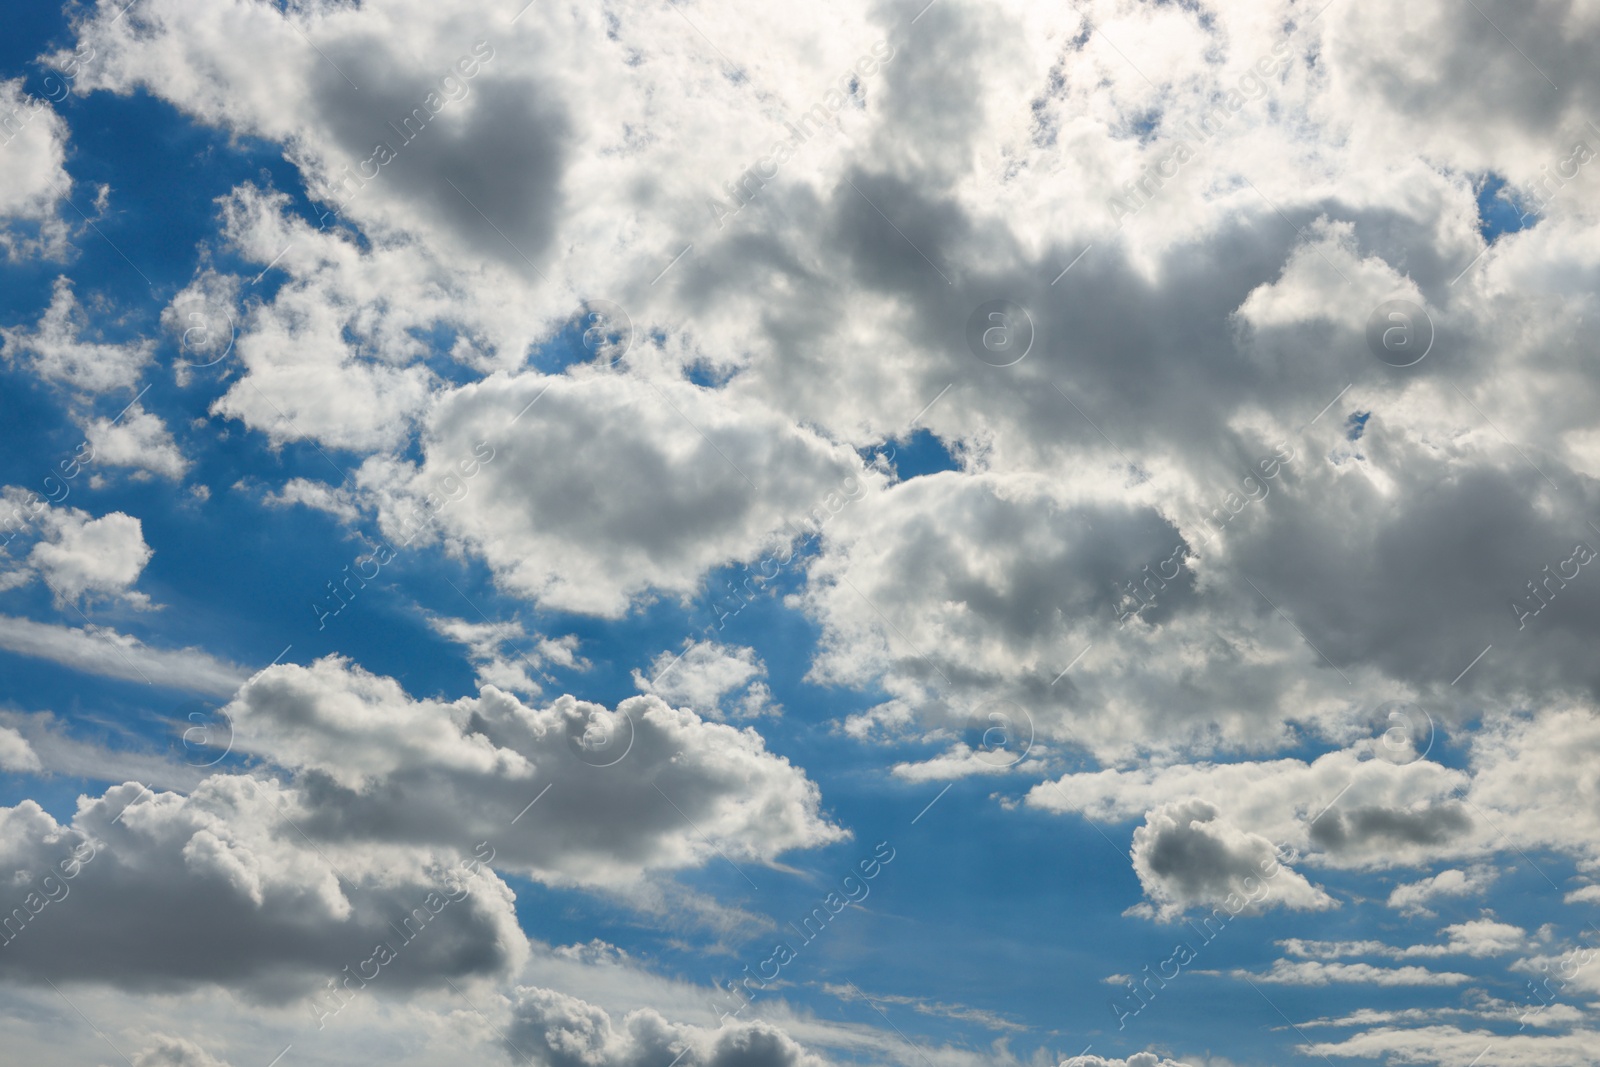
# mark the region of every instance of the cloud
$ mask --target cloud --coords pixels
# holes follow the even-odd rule
[[[24,229],[8,225],[0,230],[0,240],[13,260],[26,255],[59,256],[64,250],[66,231],[57,214],[57,202],[72,189],[72,180],[64,168],[68,132],[66,123],[49,101],[29,95],[24,88],[24,78],[0,80],[0,112],[5,118],[0,137],[0,222],[31,222],[39,226],[39,239],[29,240]]]
[[[136,403],[114,420],[96,419],[86,427],[86,437],[93,450],[94,461],[114,466],[132,467],[175,480],[181,479],[191,465],[178,446],[163,420]]]
[[[249,674],[244,668],[219,659],[198,648],[166,649],[148,646],[137,638],[111,628],[89,624],[82,629],[38,622],[29,619],[0,615],[0,647],[13,653],[44,658],[85,673],[152,683],[157,685],[220,696],[231,696]]]
[[[437,536],[488,563],[501,587],[548,608],[614,617],[625,611],[630,598],[654,591],[689,596],[709,568],[732,561],[754,562],[820,501],[862,491],[860,460],[853,454],[753,404],[732,410],[704,390],[686,383],[653,382],[597,371],[583,378],[493,377],[443,394],[429,413],[424,462],[420,466],[369,463],[361,477],[381,501],[384,534],[405,541],[423,516],[437,516],[421,529],[424,544]]]
[[[532,696],[541,694],[542,688],[529,672],[537,672],[548,680],[549,676],[543,673],[544,664],[550,663],[573,669],[586,669],[587,662],[575,654],[579,639],[574,635],[553,639],[534,634],[531,638],[518,622],[498,623],[487,621],[477,623],[462,619],[429,616],[428,623],[435,632],[448,639],[467,646],[469,658],[476,668],[476,680],[479,687],[491,685],[504,690]],[[518,645],[529,647],[527,651],[519,650]]]
[[[133,387],[153,355],[154,343],[146,340],[123,343],[104,343],[82,339],[88,329],[87,316],[74,295],[71,282],[63,276],[56,279],[51,302],[32,332],[19,328],[0,328],[3,355],[12,365],[21,365],[40,378],[86,393],[97,394]]]
[[[124,600],[136,607],[150,607],[148,596],[131,590],[154,552],[144,541],[141,520],[118,511],[94,518],[79,508],[50,508],[39,519],[41,539],[34,544],[27,562],[51,590],[59,607],[93,596]]]
[[[1465,896],[1483,893],[1496,879],[1499,873],[1494,868],[1484,866],[1465,870],[1450,868],[1417,882],[1397,885],[1390,893],[1386,904],[1409,917],[1432,917],[1434,913],[1428,907],[1429,902],[1442,897]]]
[[[518,987],[512,1003],[512,1020],[504,1038],[509,1050],[521,1058],[531,1056],[549,1067],[640,1067],[677,1058],[693,1067],[823,1067],[828,1061],[806,1049],[783,1031],[765,1022],[735,1023],[714,1029],[671,1023],[651,1009],[635,1010],[614,1024],[608,1011],[577,998],[550,989]]]
[[[113,787],[99,798],[84,797],[70,825],[59,824],[31,800],[0,811],[0,852],[7,866],[42,884],[47,903],[26,905],[32,914],[0,954],[0,972],[15,979],[92,980],[139,990],[180,989],[217,981],[274,1001],[308,996],[372,955],[375,943],[391,943],[401,958],[381,972],[385,987],[399,989],[439,983],[443,978],[510,972],[526,958],[526,942],[514,918],[511,891],[482,865],[468,868],[449,849],[358,847],[310,843],[293,828],[304,823],[303,797],[244,775],[205,779],[189,796],[151,792],[135,782]],[[425,915],[397,933],[396,927],[420,907]],[[436,901],[453,896],[447,909]]]
[[[1256,912],[1275,905],[1295,910],[1324,910],[1338,906],[1331,896],[1282,863],[1277,848],[1266,837],[1241,831],[1204,800],[1174,802],[1146,813],[1145,823],[1134,831],[1131,853],[1134,869],[1149,901],[1155,906],[1144,910],[1162,921],[1173,921],[1190,908],[1220,904],[1236,915],[1241,909]]]
[[[1440,972],[1417,966],[1386,968],[1364,963],[1333,963],[1318,961],[1297,961],[1277,960],[1268,972],[1260,973],[1238,970],[1230,972],[1233,976],[1266,983],[1305,986],[1323,986],[1333,983],[1350,983],[1383,987],[1396,986],[1456,986],[1473,980],[1469,975],[1455,972]]]
[[[1440,1067],[1464,1067],[1476,1056],[1492,1055],[1493,1062],[1515,1067],[1543,1067],[1554,1062],[1578,1067],[1600,1063],[1600,1032],[1580,1027],[1562,1035],[1500,1034],[1487,1030],[1465,1030],[1449,1024],[1409,1028],[1381,1027],[1334,1041],[1306,1042],[1298,1047],[1305,1055],[1336,1056]]]
[[[691,638],[682,652],[675,656],[668,650],[659,654],[647,672],[633,670],[634,685],[642,692],[656,695],[671,705],[686,707],[713,718],[750,718],[781,713],[782,708],[774,705],[766,681],[766,667],[753,648],[725,645],[710,640],[702,641]],[[737,693],[737,702],[728,699]]]
[[[38,756],[25,737],[12,728],[0,726],[0,770],[16,773],[38,771],[43,768]]]
[[[1509,953],[1527,947],[1528,933],[1520,927],[1485,918],[1447,926],[1441,932],[1446,935],[1445,943],[1429,945],[1393,946],[1375,940],[1333,942],[1290,939],[1278,943],[1292,956],[1322,960],[1367,955],[1400,959],[1460,955],[1479,958]]]
[[[215,1058],[193,1042],[181,1037],[165,1034],[157,1034],[150,1045],[134,1053],[132,1060],[133,1067],[231,1067],[226,1061]]]
[[[316,838],[448,846],[485,839],[495,840],[501,865],[554,884],[627,887],[646,873],[693,867],[719,855],[767,863],[788,850],[822,846],[849,836],[821,816],[819,788],[786,760],[768,752],[759,734],[710,721],[646,695],[623,700],[614,710],[564,695],[544,707],[530,707],[492,686],[452,702],[411,698],[395,683],[330,655],[306,667],[280,663],[253,676],[223,711],[234,725],[235,750],[257,755],[294,772],[309,809],[301,825]]]
[[[1434,857],[1478,850],[1486,830],[1472,821],[1463,803],[1453,795],[1472,781],[1468,774],[1419,757],[1409,736],[1386,731],[1310,760],[1286,759],[1221,763],[1201,762],[1077,772],[1033,787],[1024,799],[1027,805],[1061,813],[1078,812],[1095,821],[1114,823],[1129,820],[1156,806],[1196,796],[1225,810],[1229,818],[1243,828],[1315,855],[1318,862],[1335,867],[1380,867],[1424,862]]]
[[[298,477],[291,479],[275,492],[266,494],[262,499],[263,505],[270,507],[291,507],[299,505],[325,512],[346,524],[353,525],[361,518],[361,512],[355,504],[349,491],[320,481]]]

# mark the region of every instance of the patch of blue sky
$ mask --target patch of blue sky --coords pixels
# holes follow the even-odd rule
[[[1479,232],[1487,243],[1492,243],[1505,233],[1514,233],[1533,225],[1539,216],[1521,204],[1515,193],[1502,176],[1491,172],[1485,175],[1478,185],[1476,199],[1479,217]]]

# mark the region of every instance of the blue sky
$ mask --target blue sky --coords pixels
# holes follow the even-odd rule
[[[0,105],[27,119],[0,152],[0,490],[17,532],[0,551],[0,863],[11,921],[0,944],[0,1015],[22,1062],[187,1067],[352,1063],[379,1046],[399,1064],[532,1062],[557,1067],[814,1067],[843,1062],[931,1067],[1239,1067],[1282,1063],[1596,1064],[1597,771],[1600,465],[1586,337],[1600,274],[1595,75],[1539,15],[1505,4],[1409,7],[1401,31],[1356,5],[1228,11],[1105,1],[1079,11],[953,2],[734,13],[703,4],[518,5],[136,2],[10,6],[0,47]],[[430,892],[463,894],[332,1015],[329,985]],[[377,138],[398,148],[328,228],[317,222]],[[735,1017],[726,990],[783,945],[796,953]],[[829,921],[811,941],[795,928],[818,907]],[[592,731],[631,739],[615,762]]]

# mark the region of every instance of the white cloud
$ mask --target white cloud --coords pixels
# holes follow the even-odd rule
[[[262,499],[263,504],[270,507],[289,507],[300,505],[324,512],[347,524],[353,525],[360,519],[361,514],[349,491],[320,481],[297,477],[291,479],[275,492],[266,494]]]
[[[163,420],[136,403],[115,420],[100,418],[88,424],[85,429],[88,442],[93,450],[93,461],[114,466],[132,467],[177,480],[182,478],[191,464],[183,454]]]
[[[686,707],[714,718],[748,718],[781,713],[781,708],[774,705],[766,681],[766,667],[753,648],[724,645],[712,640],[702,641],[690,638],[681,653],[661,652],[647,671],[633,670],[634,685],[642,692],[656,695],[671,705]]]
[[[42,770],[42,765],[38,756],[29,743],[20,733],[9,727],[0,726],[0,770],[17,773]]]
[[[51,302],[32,332],[17,327],[0,329],[4,356],[12,365],[20,364],[39,377],[87,393],[105,393],[134,387],[153,353],[154,343],[145,340],[123,343],[107,343],[82,339],[87,328],[87,317],[73,291],[71,282],[63,276],[56,280]]]
[[[1338,906],[1332,897],[1286,865],[1273,841],[1241,830],[1203,800],[1170,803],[1146,813],[1145,823],[1133,832],[1132,862],[1146,895],[1155,907],[1143,906],[1142,912],[1170,922],[1192,907],[1223,906],[1232,914],[1280,906],[1295,910],[1324,910]]]
[[[785,759],[768,752],[760,736],[668,707],[656,697],[633,697],[611,709],[563,695],[545,707],[530,707],[492,686],[452,702],[410,698],[393,679],[373,675],[335,656],[304,667],[282,663],[253,676],[224,711],[235,726],[235,747],[294,771],[315,804],[308,831],[344,839],[447,844],[486,838],[496,840],[502,865],[552,883],[628,888],[648,872],[697,866],[718,855],[767,863],[788,850],[821,846],[849,836],[821,816],[819,788]],[[514,837],[504,830],[514,817],[520,821]]]
[[[1265,983],[1307,986],[1323,986],[1333,983],[1349,983],[1382,987],[1397,986],[1456,986],[1472,981],[1471,977],[1463,973],[1434,971],[1421,966],[1381,967],[1363,963],[1349,963],[1277,960],[1268,972],[1262,974],[1237,969],[1231,975]]]
[[[223,981],[271,1000],[309,998],[346,967],[370,958],[378,941],[390,942],[400,961],[380,971],[383,984],[395,989],[436,983],[441,977],[511,972],[526,959],[526,943],[514,917],[511,891],[485,867],[461,861],[473,852],[309,842],[293,828],[307,819],[303,796],[246,776],[216,776],[201,783],[190,796],[152,792],[131,781],[81,802],[71,825],[60,824],[31,801],[0,811],[0,857],[48,897],[0,953],[0,970],[15,978],[90,979],[145,990]],[[425,908],[420,919],[398,934],[390,923]],[[236,946],[236,952],[214,952],[219,938]]]
[[[0,228],[0,241],[13,259],[23,254],[60,255],[66,234],[57,214],[57,202],[72,189],[72,181],[64,167],[68,126],[48,101],[26,93],[23,78],[0,81],[0,180],[0,222],[31,221],[40,225],[40,240],[30,240],[10,226]]]
[[[154,552],[144,541],[141,520],[118,511],[94,519],[80,509],[51,508],[40,519],[43,537],[34,545],[27,561],[51,590],[59,606],[87,596],[121,599],[137,607],[150,607],[148,596],[131,590]]]
[[[231,695],[248,676],[248,671],[196,648],[166,649],[151,646],[109,627],[90,625],[78,628],[42,623],[22,618],[0,615],[0,647],[17,654],[45,658],[84,673],[144,682],[220,696]]]
[[[1499,873],[1494,868],[1485,866],[1465,870],[1450,868],[1416,882],[1397,885],[1388,896],[1387,905],[1410,917],[1430,917],[1435,913],[1427,906],[1429,902],[1442,897],[1466,896],[1483,893],[1496,879]]]

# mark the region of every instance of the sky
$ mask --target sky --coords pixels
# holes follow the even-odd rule
[[[0,1],[0,1064],[152,1067],[494,1067],[1278,1067],[1285,1064],[1564,1067],[1600,1063],[1600,442],[1594,324],[1600,320],[1600,0],[901,2],[262,0]]]

